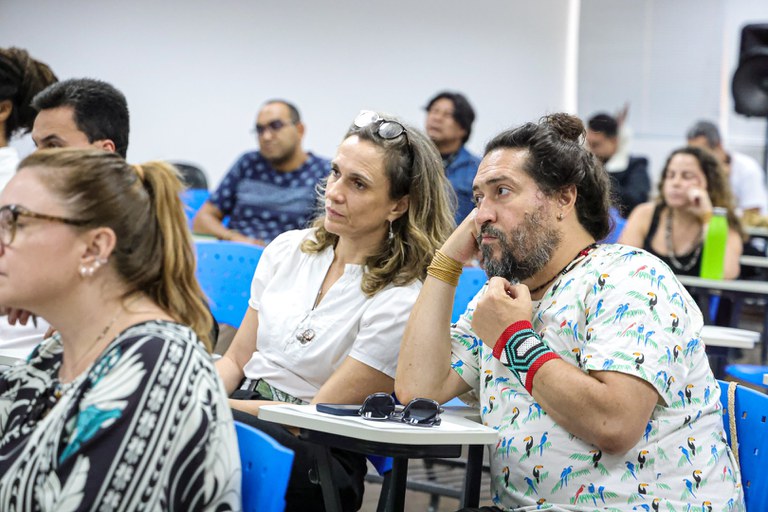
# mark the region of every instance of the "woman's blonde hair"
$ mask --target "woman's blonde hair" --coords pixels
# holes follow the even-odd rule
[[[202,299],[203,295],[195,276],[195,258],[191,236],[179,194],[183,187],[175,169],[167,163],[156,161],[131,167],[120,155],[99,150],[69,149],[52,149],[34,152],[20,163],[19,170],[29,167],[37,167],[43,182],[50,191],[61,199],[73,218],[82,219],[87,223],[81,228],[110,227],[116,235],[116,244],[111,257],[111,263],[129,288],[126,297],[138,292],[144,293],[177,321],[190,326],[210,351],[212,344],[210,334],[212,323],[211,315]]]
[[[432,142],[421,132],[390,116],[379,114],[380,118],[402,124],[405,130],[403,134],[392,139],[385,139],[378,135],[379,121],[360,128],[352,124],[344,139],[356,136],[377,146],[383,156],[385,171],[390,183],[389,196],[393,201],[409,195],[409,210],[391,224],[393,237],[383,239],[379,253],[367,257],[361,288],[368,297],[373,295],[391,283],[399,287],[426,278],[426,269],[434,253],[451,233],[454,227],[455,194],[445,175],[440,155]],[[324,227],[324,213],[314,220],[316,240],[305,240],[301,247],[304,252],[316,253],[336,244],[338,236],[327,231]]]

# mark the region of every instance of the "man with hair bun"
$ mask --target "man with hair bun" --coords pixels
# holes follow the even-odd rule
[[[581,144],[585,130],[580,120],[567,114],[554,114],[501,133],[489,142],[473,185],[477,207],[436,252],[403,336],[395,383],[396,395],[404,403],[418,396],[445,402],[459,395],[479,404],[483,423],[498,430],[498,443],[490,449],[493,505],[482,510],[629,510],[644,503],[656,510],[689,510],[709,501],[713,510],[745,510],[739,472],[724,436],[718,384],[710,370],[700,333],[704,321],[694,301],[665,264],[645,251],[619,245],[595,244],[609,232],[609,178],[597,159]],[[453,296],[464,264],[480,249],[489,280],[456,323],[450,324]]]

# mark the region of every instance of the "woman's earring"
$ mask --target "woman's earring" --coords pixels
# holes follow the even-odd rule
[[[565,216],[561,213],[560,212],[557,216],[557,219],[560,221],[562,221],[564,217]]]
[[[92,265],[88,266],[81,264],[79,268],[79,273],[83,278],[92,277],[95,273],[100,267],[108,262],[108,259],[104,258],[97,258]]]
[[[392,221],[390,221],[389,224],[389,229],[388,238],[390,242],[393,240],[394,236],[392,225]]]

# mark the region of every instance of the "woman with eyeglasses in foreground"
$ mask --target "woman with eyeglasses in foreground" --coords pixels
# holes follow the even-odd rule
[[[308,473],[322,447],[298,439],[283,427],[256,419],[260,405],[277,402],[302,403],[362,403],[370,393],[393,391],[396,362],[403,331],[434,251],[450,233],[454,224],[450,188],[443,171],[440,155],[425,135],[395,119],[366,110],[357,117],[338,148],[324,190],[324,208],[310,229],[285,232],[266,247],[253,278],[249,308],[230,348],[216,365],[232,398],[235,418],[260,428],[296,453],[286,498],[287,510],[324,510],[320,486],[311,482]],[[345,510],[356,510],[361,506],[366,465],[363,455],[332,449],[333,478]]]
[[[18,172],[0,195],[0,302],[42,316],[59,330],[37,347],[25,362],[0,373],[0,510],[96,510],[240,510],[240,466],[235,433],[224,390],[208,355],[210,320],[194,275],[194,253],[178,193],[182,187],[172,167],[158,162],[131,167],[120,156],[99,150],[41,150],[21,161]]]

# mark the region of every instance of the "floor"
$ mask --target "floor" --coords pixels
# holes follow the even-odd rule
[[[434,509],[430,508],[430,495],[426,493],[408,490],[406,494],[405,509],[408,512],[449,512],[456,511],[459,507],[459,500],[445,497],[440,497],[438,504],[438,508]],[[366,488],[364,498],[364,502],[361,510],[365,512],[375,512],[376,510],[381,489],[381,485],[373,483],[366,482]],[[423,461],[419,460],[411,460],[409,464],[409,474],[419,470],[423,465]]]
[[[428,511],[433,512],[452,512],[458,510],[458,500],[444,497],[440,499],[439,507],[435,511],[431,511],[429,505],[430,499],[429,494],[409,491],[406,495],[405,510],[408,512],[424,512]],[[363,505],[360,511],[367,512],[376,512],[381,486],[377,484],[367,483]]]

